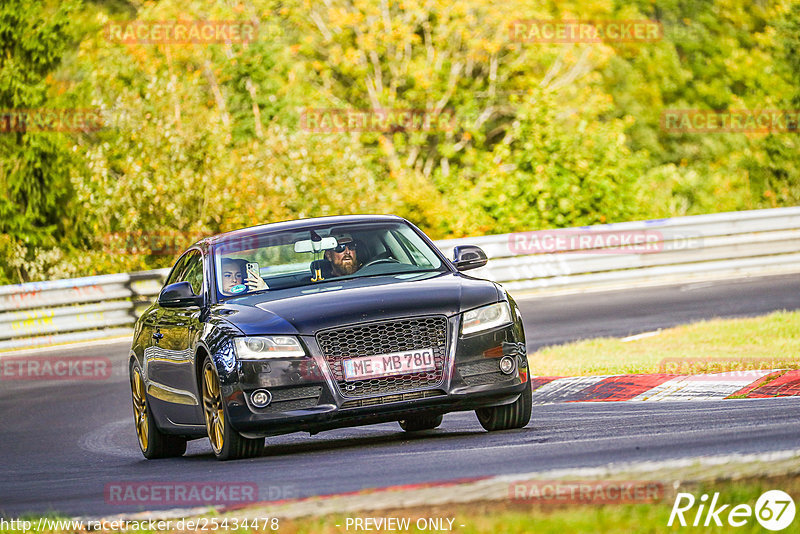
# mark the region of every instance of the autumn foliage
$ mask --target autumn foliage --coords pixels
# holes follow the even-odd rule
[[[7,260],[0,269],[0,283],[135,270],[169,265],[174,256],[108,246],[108,236],[174,234],[198,236],[279,220],[350,213],[394,213],[408,218],[436,239],[797,204],[800,195],[797,133],[674,133],[659,127],[662,109],[798,109],[800,8],[790,2],[567,1],[557,2],[466,0],[194,1],[61,3],[6,1],[0,6],[0,109],[47,107],[97,110],[102,115],[102,128],[76,132],[0,132],[0,252]],[[527,20],[648,21],[664,31],[648,41],[533,42],[512,38],[513,22]],[[308,128],[309,110],[337,110],[333,117],[388,111],[421,110],[428,119],[446,121],[443,128],[408,127],[399,119],[386,128]],[[256,30],[251,38],[220,39],[219,20]],[[160,40],[157,26],[188,28],[183,39]],[[201,22],[216,21],[217,37],[202,41]],[[149,40],[139,43],[132,24]]]

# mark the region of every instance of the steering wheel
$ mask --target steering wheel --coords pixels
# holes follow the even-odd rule
[[[360,268],[363,269],[370,266],[382,263],[400,263],[397,259],[391,258],[379,258],[371,261],[365,264]]]

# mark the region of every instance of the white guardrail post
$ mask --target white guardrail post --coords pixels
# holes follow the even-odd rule
[[[450,258],[455,245],[466,244],[481,246],[491,261],[485,268],[468,271],[470,275],[500,281],[509,291],[572,290],[638,284],[680,282],[716,276],[742,276],[783,272],[800,272],[800,207],[791,207],[704,215],[573,228],[485,236],[437,241],[439,248]],[[0,351],[127,334],[138,315],[160,290],[169,269],[0,286]]]

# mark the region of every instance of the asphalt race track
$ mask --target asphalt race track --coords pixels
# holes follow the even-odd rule
[[[448,414],[439,429],[408,436],[395,423],[332,431],[312,436],[299,433],[268,439],[266,453],[257,459],[223,463],[214,460],[207,440],[193,441],[184,458],[146,462],[139,452],[132,421],[130,394],[125,366],[128,343],[68,349],[59,355],[111,357],[114,369],[111,379],[82,382],[3,381],[0,385],[0,472],[0,515],[6,517],[53,512],[71,515],[111,515],[160,508],[152,504],[143,507],[108,504],[104,494],[105,485],[129,482],[246,482],[258,484],[260,501],[355,491],[367,488],[572,467],[604,466],[610,463],[688,457],[711,454],[752,453],[800,448],[800,398],[660,403],[577,403],[534,406],[533,420],[525,429],[489,434],[481,429],[473,412]],[[708,318],[754,316],[781,309],[800,309],[800,276],[795,275],[554,297],[517,299],[523,309],[529,352],[541,346],[600,336],[624,336]]]

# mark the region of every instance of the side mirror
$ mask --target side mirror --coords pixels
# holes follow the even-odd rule
[[[171,307],[202,306],[204,297],[195,295],[189,282],[184,281],[171,284],[163,288],[159,296],[158,301],[159,305],[163,307]]]
[[[484,251],[479,247],[471,245],[463,245],[454,247],[454,258],[452,262],[458,271],[464,271],[485,266],[488,261],[488,259]]]

